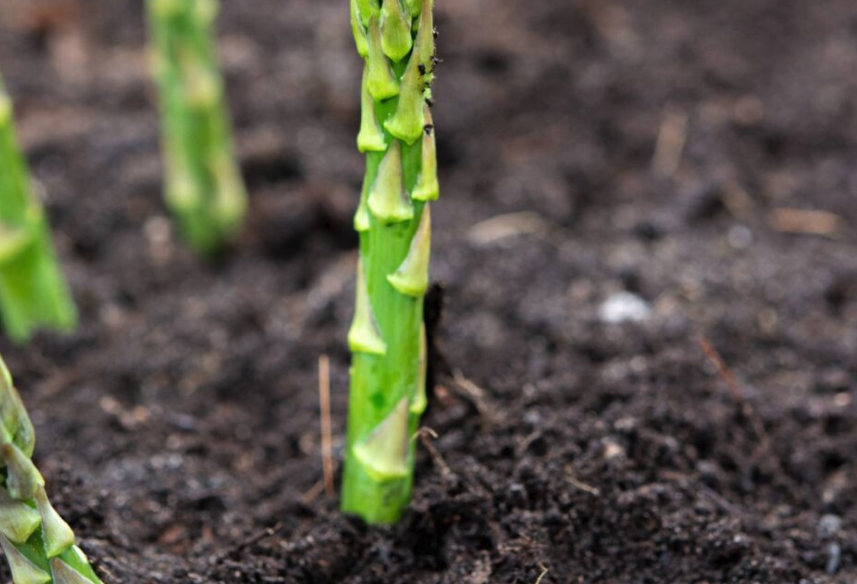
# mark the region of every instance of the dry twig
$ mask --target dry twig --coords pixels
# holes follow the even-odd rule
[[[535,583],[536,584],[541,584],[541,583],[543,579],[549,571],[549,569],[544,564],[540,564],[540,567],[542,570]]]
[[[769,220],[769,224],[774,230],[788,233],[824,236],[834,238],[838,236],[843,226],[843,219],[839,216],[826,211],[779,208],[774,210]]]
[[[414,437],[419,439],[428,452],[435,464],[440,470],[444,481],[447,481],[452,474],[452,472],[434,445],[429,438],[437,440],[438,435],[434,430],[428,427],[422,427],[417,432]]]
[[[701,333],[697,339],[699,344],[706,356],[716,367],[721,377],[725,382],[741,412],[751,425],[763,451],[770,451],[770,439],[758,414],[752,404],[747,400],[741,387],[734,373],[725,363],[720,355],[707,339]]]
[[[566,474],[566,479],[568,483],[582,491],[583,491],[597,497],[601,495],[599,489],[581,481],[576,477],[570,464],[565,468]]]
[[[308,491],[303,494],[301,498],[304,504],[308,505],[314,501],[324,490],[324,480],[318,480]]]
[[[490,405],[488,396],[486,394],[485,390],[463,375],[460,370],[453,371],[453,386],[460,390],[457,393],[472,403],[479,413],[487,422],[491,422],[495,419],[494,408]]]
[[[322,355],[319,359],[319,396],[320,410],[321,444],[325,493],[329,497],[334,496],[334,474],[332,452],[332,442],[330,400],[330,364],[328,355]]]
[[[480,222],[474,225],[468,230],[467,239],[472,245],[485,246],[506,238],[518,235],[533,235],[544,238],[551,230],[551,225],[549,221],[539,214],[529,211],[524,212],[512,213],[496,216]]]

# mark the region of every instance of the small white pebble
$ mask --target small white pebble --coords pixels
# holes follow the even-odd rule
[[[620,292],[613,295],[601,304],[598,310],[598,317],[603,322],[614,324],[629,321],[638,322],[646,320],[651,316],[651,307],[645,300],[634,294],[627,292]]]
[[[604,451],[604,458],[608,460],[612,460],[621,458],[625,458],[626,453],[624,448],[618,444],[612,441],[606,441]]]

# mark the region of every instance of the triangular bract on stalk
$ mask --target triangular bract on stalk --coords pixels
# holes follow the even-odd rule
[[[381,17],[380,23],[382,46],[384,53],[392,62],[397,63],[410,53],[413,44],[413,39],[411,35],[411,24],[399,0],[382,0]]]
[[[384,152],[388,146],[386,138],[377,117],[372,96],[369,91],[368,84],[368,67],[364,67],[363,79],[361,85],[361,125],[357,140],[359,152]]]
[[[437,173],[437,161],[435,132],[430,107],[425,105],[425,119],[426,125],[422,140],[421,157],[421,166],[417,181],[412,193],[412,199],[425,202],[437,200],[439,196],[439,185]]]
[[[395,139],[379,165],[376,178],[370,189],[368,197],[368,206],[373,215],[383,222],[392,223],[407,221],[413,218],[414,211],[406,190],[404,183],[402,155],[402,145]]]
[[[388,416],[383,420],[372,434],[354,447],[354,452],[371,476],[376,480],[383,481],[400,478],[408,474],[407,459],[409,442],[408,427],[409,417],[408,400],[403,398]]]
[[[394,288],[403,294],[415,297],[419,297],[424,294],[428,286],[428,278],[431,244],[431,214],[429,206],[425,206],[419,226],[412,240],[408,254],[395,273],[389,275],[387,279]]]
[[[361,352],[383,356],[388,349],[380,331],[371,305],[364,270],[361,263],[358,267],[358,274],[356,286],[356,296],[354,317],[348,335],[349,345],[352,351]]]
[[[371,97],[376,100],[384,100],[394,97],[399,94],[399,83],[383,50],[379,20],[378,16],[374,16],[369,20],[368,35],[369,42],[367,63],[368,69],[368,79],[367,84]]]
[[[419,50],[415,48],[411,55],[408,65],[402,80],[398,104],[394,115],[383,124],[389,133],[410,145],[417,141],[424,131],[425,121],[424,115],[425,95],[425,85],[423,69],[420,60]]]

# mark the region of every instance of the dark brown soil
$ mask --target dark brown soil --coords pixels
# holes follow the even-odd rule
[[[350,313],[355,255],[350,223],[363,165],[355,147],[359,73],[343,0],[224,1],[222,47],[243,167],[253,195],[251,225],[232,253],[213,266],[200,263],[176,241],[160,198],[157,118],[145,69],[139,0],[0,0],[0,64],[17,103],[22,138],[49,205],[61,253],[82,312],[82,328],[70,339],[44,335],[26,349],[0,344],[34,417],[40,439],[36,455],[58,508],[70,520],[106,582],[536,584],[564,583],[852,583],[857,581],[857,235],[857,3],[851,0],[440,0],[437,7],[443,65],[436,90],[444,198],[436,207],[435,279],[445,287],[446,306],[438,333],[437,388],[425,424],[437,433],[433,456],[422,447],[412,510],[399,527],[376,529],[342,516],[321,489],[316,359],[326,353],[332,360],[337,458],[345,419],[348,355],[343,341]],[[642,322],[606,324],[598,316],[603,301],[624,290],[649,302],[651,314]],[[706,338],[738,378],[733,387],[700,346]],[[826,211],[829,215],[784,217],[783,208]]]

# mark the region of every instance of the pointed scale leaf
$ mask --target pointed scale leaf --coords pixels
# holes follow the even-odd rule
[[[231,230],[239,226],[246,213],[248,203],[244,185],[229,148],[223,147],[211,153],[208,163],[211,173],[219,187],[214,194],[213,209],[213,214],[217,219],[220,226],[227,230]]]
[[[364,68],[364,73],[361,88],[361,125],[357,140],[358,148],[360,152],[384,152],[387,148],[387,142],[383,131],[377,118],[374,101],[368,87],[369,74],[368,66]]]
[[[420,341],[419,368],[416,392],[412,398],[409,409],[411,413],[418,416],[425,412],[427,405],[427,395],[426,391],[427,377],[427,340],[425,324],[421,326]]]
[[[403,262],[396,272],[387,276],[389,283],[398,291],[403,294],[414,297],[421,297],[425,292],[428,286],[428,278],[431,243],[431,218],[430,207],[426,205],[423,211],[420,224],[412,240],[408,254]]]
[[[377,16],[379,12],[378,0],[356,0],[357,11],[360,16],[361,22],[364,27],[368,27],[370,21],[373,16]]]
[[[19,415],[17,411],[16,394],[11,376],[2,359],[0,359],[0,436],[2,436],[2,442],[11,442],[17,432],[19,421]]]
[[[399,84],[383,51],[379,18],[373,16],[369,21],[368,36],[369,43],[368,50],[368,86],[369,92],[373,99],[380,101],[391,98],[399,94]]]
[[[189,212],[201,204],[203,195],[197,184],[190,175],[188,170],[177,170],[170,178],[169,187],[166,194],[167,201],[172,208],[182,212]]]
[[[12,119],[12,106],[11,99],[4,93],[0,92],[0,130],[10,124]]]
[[[186,71],[186,77],[185,96],[188,106],[198,111],[208,110],[216,106],[219,102],[223,94],[223,88],[220,79],[203,63],[189,60]]]
[[[415,44],[416,50],[420,52],[421,62],[427,74],[432,73],[434,66],[435,49],[434,25],[432,5],[432,0],[422,0],[422,8],[419,21],[419,27]]]
[[[0,489],[0,533],[12,542],[19,544],[25,543],[41,524],[41,517],[38,511],[23,502],[12,499],[4,489]]]
[[[413,40],[411,33],[411,21],[405,13],[400,0],[383,0],[380,23],[382,47],[385,55],[394,62],[399,62],[411,51]]]
[[[369,230],[371,226],[371,221],[367,202],[369,186],[367,174],[364,178],[359,205],[353,220],[355,230],[359,233],[365,232]]]
[[[35,446],[35,433],[30,419],[16,389],[11,385],[0,386],[0,419],[3,425],[3,431],[7,433],[8,440],[14,443],[27,457],[31,456]]]
[[[410,145],[416,142],[423,133],[425,124],[424,114],[425,98],[425,82],[423,72],[424,68],[420,61],[420,53],[417,47],[413,52],[402,80],[399,99],[396,111],[393,116],[386,120],[384,125],[388,132]]]
[[[409,421],[408,400],[404,397],[392,411],[369,436],[354,447],[355,456],[367,473],[376,480],[381,481],[400,478],[407,475],[408,469],[407,458],[409,447],[408,425]]]
[[[89,564],[89,560],[80,548],[75,545],[66,550],[59,556],[55,559],[62,561],[67,566],[80,574],[92,584],[101,584],[101,580]]]
[[[411,18],[415,18],[419,16],[422,8],[422,0],[405,0],[405,6]]]
[[[378,168],[378,173],[368,195],[368,206],[373,215],[386,224],[406,221],[413,218],[414,210],[404,186],[402,159],[402,147],[400,142],[395,141],[388,150]]]
[[[0,389],[5,390],[13,387],[13,380],[11,374],[2,358],[0,358]]]
[[[53,579],[53,584],[92,584],[91,580],[58,558],[55,558],[50,562]]]
[[[11,443],[7,443],[0,446],[0,454],[5,462],[8,474],[6,485],[10,495],[16,500],[27,500],[34,499],[39,488],[45,484],[41,475],[32,462],[17,446]]]
[[[421,165],[417,182],[411,194],[412,199],[425,202],[437,200],[439,196],[439,185],[437,173],[437,160],[435,131],[430,108],[426,104],[424,113],[426,125],[422,140]]]
[[[351,25],[358,54],[365,59],[368,57],[368,36],[359,12],[358,4],[358,0],[350,0],[350,7]]]
[[[51,581],[51,575],[41,569],[36,565],[20,551],[5,537],[0,536],[0,543],[6,556],[11,571],[14,584],[45,584]]]
[[[23,221],[13,226],[8,226],[0,222],[0,265],[13,261],[29,246],[35,243],[42,237],[44,232],[42,228],[46,221],[43,209],[36,201],[28,201],[23,211]]]
[[[382,356],[386,354],[387,347],[377,323],[371,303],[362,261],[358,264],[355,312],[348,336],[349,347],[354,352],[362,352]]]
[[[63,520],[51,505],[43,488],[39,488],[35,498],[38,510],[42,518],[43,530],[43,536],[47,557],[52,558],[57,556],[75,544],[75,537],[73,532],[69,525]]]
[[[4,265],[18,257],[22,250],[34,242],[38,234],[35,230],[25,227],[10,228],[0,224],[0,265]],[[0,121],[1,126],[3,121]]]
[[[79,547],[75,545],[70,548],[57,558],[63,562],[73,570],[87,578],[91,584],[102,584],[100,580],[90,564],[88,559],[84,553]]]

